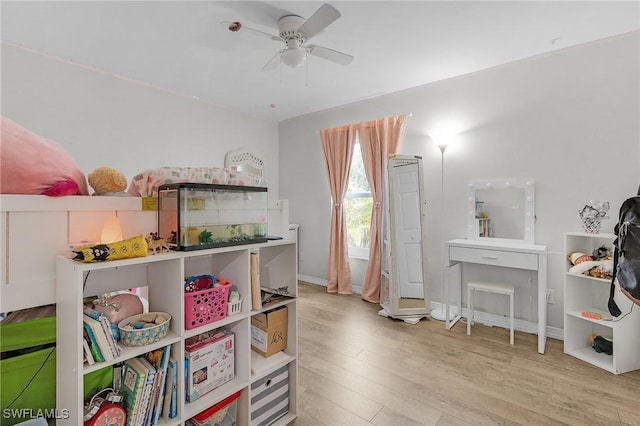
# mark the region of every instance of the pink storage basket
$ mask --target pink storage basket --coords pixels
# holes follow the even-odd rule
[[[230,285],[219,285],[212,288],[191,292],[184,293],[185,311],[185,329],[192,329],[225,318],[227,314],[228,297]]]

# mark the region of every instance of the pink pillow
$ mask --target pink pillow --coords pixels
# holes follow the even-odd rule
[[[88,189],[85,176],[73,158],[57,143],[35,134],[8,119],[2,116],[1,121],[0,160],[0,192],[6,194],[43,194],[52,196],[73,195],[88,195]]]

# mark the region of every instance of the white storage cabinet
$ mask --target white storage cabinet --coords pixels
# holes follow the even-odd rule
[[[276,421],[276,425],[288,424],[297,417],[297,317],[296,298],[291,298],[255,311],[251,310],[250,253],[259,253],[261,286],[273,288],[288,287],[291,294],[297,297],[296,242],[289,239],[256,244],[187,252],[174,252],[152,255],[146,257],[99,263],[80,263],[61,256],[57,258],[57,409],[69,411],[69,419],[58,419],[58,425],[82,425],[83,409],[83,376],[88,373],[142,354],[157,348],[171,345],[171,356],[178,361],[178,377],[184,377],[184,339],[214,329],[225,327],[235,333],[235,378],[191,403],[179,398],[176,418],[161,417],[159,425],[179,425],[239,390],[237,425],[248,425],[250,421],[251,385],[279,368],[288,367],[289,413]],[[149,310],[167,312],[172,316],[168,335],[157,343],[140,347],[123,347],[122,355],[111,362],[94,363],[91,367],[83,363],[82,310],[83,297],[143,286],[148,286]],[[208,273],[226,279],[238,288],[244,302],[239,313],[194,329],[186,330],[184,326],[184,277]],[[250,323],[252,315],[283,305],[288,305],[288,335],[285,360],[257,376],[251,373]],[[185,396],[184,380],[178,380],[178,395]]]
[[[607,307],[611,280],[593,277],[585,274],[573,275],[568,272],[572,265],[567,259],[565,268],[564,319],[564,352],[577,358],[615,374],[625,373],[640,368],[640,307],[636,306],[632,309],[633,303],[616,289],[615,300],[623,314],[618,317],[611,317]],[[576,251],[591,255],[593,251],[603,245],[613,250],[614,234],[590,234],[578,232],[565,233],[565,256]],[[591,347],[593,334],[600,335],[613,341],[613,356],[597,352]],[[602,314],[603,320],[593,319],[582,316],[583,311]]]

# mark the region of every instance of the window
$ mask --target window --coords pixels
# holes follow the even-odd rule
[[[373,203],[373,199],[365,172],[361,151],[359,143],[355,144],[349,176],[348,187],[344,202],[349,257],[353,258],[368,259],[369,255],[369,241],[371,214]]]

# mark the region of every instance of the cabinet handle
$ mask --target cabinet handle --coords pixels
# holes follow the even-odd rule
[[[497,256],[493,256],[483,255],[482,258],[485,259],[497,260],[498,258]]]

